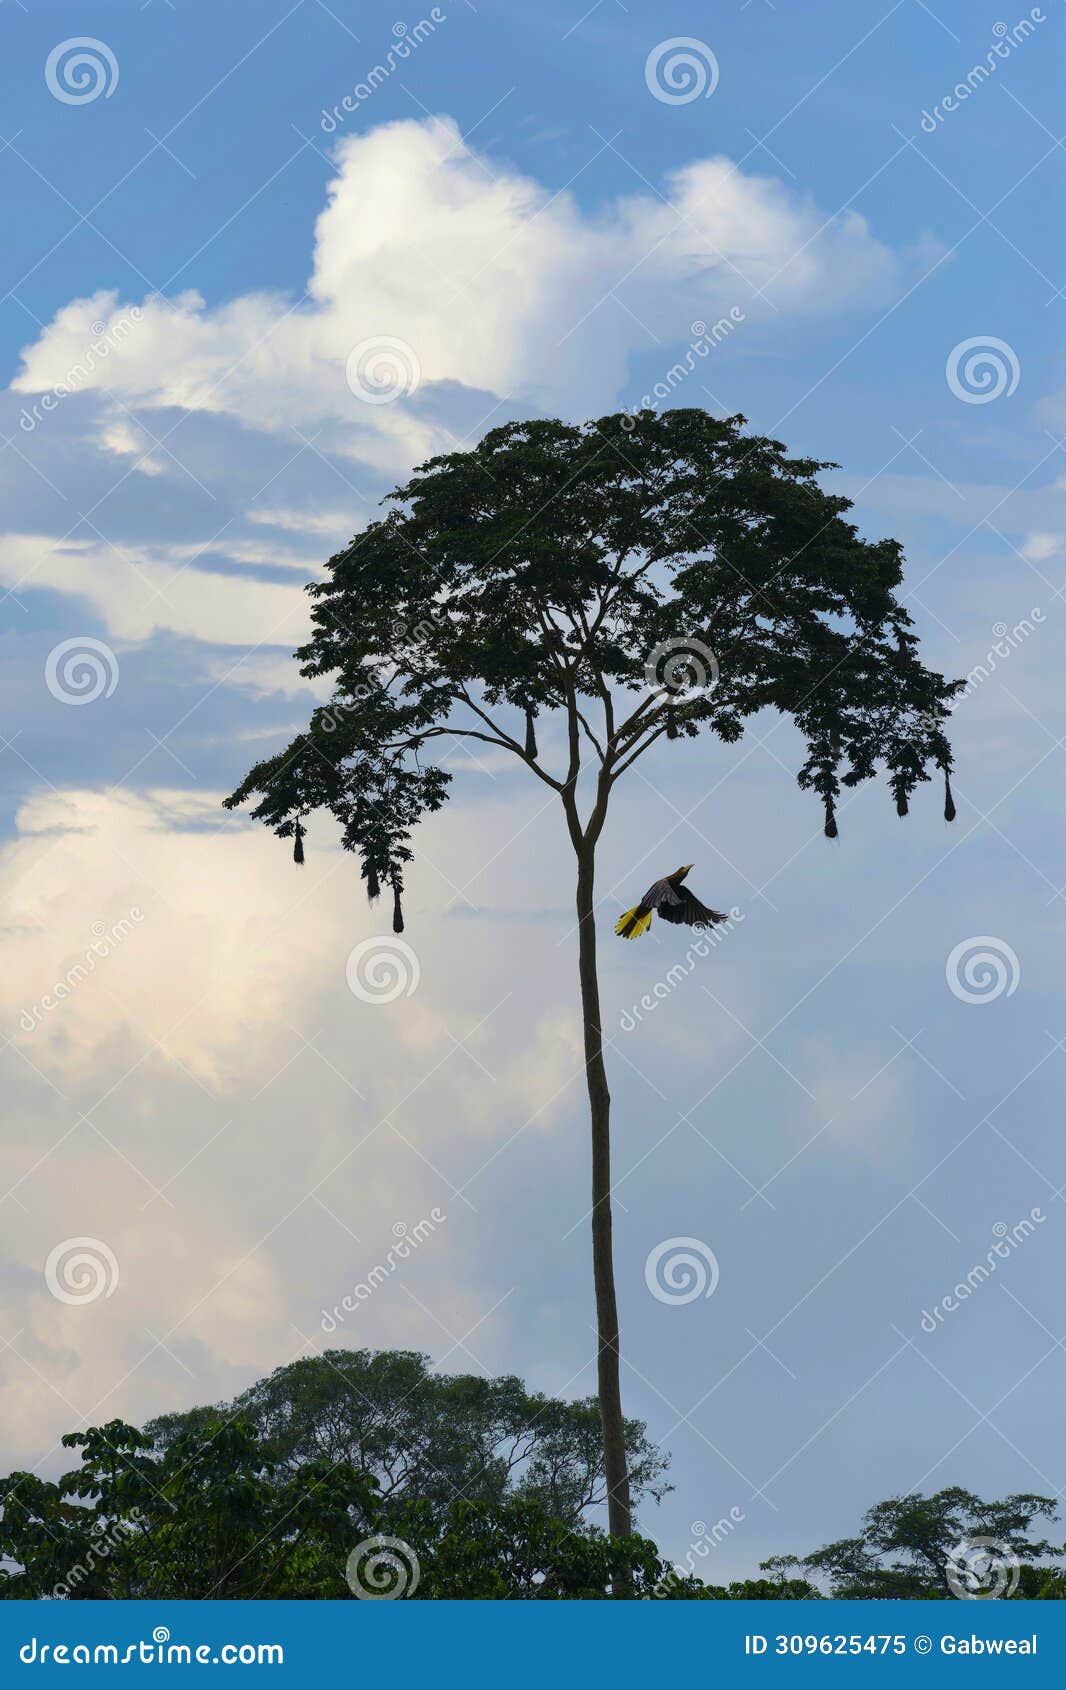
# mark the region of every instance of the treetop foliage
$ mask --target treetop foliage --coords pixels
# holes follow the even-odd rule
[[[571,1526],[605,1500],[600,1418],[595,1398],[567,1401],[529,1392],[517,1376],[491,1377],[433,1372],[428,1357],[417,1352],[336,1349],[280,1367],[229,1403],[162,1416],[146,1429],[163,1446],[216,1420],[237,1417],[255,1427],[281,1474],[290,1476],[309,1460],[342,1461],[372,1476],[384,1500],[417,1498],[442,1512],[456,1496],[492,1505],[513,1497],[540,1503],[551,1517]],[[667,1459],[639,1421],[626,1421],[627,1454],[635,1497],[657,1501],[672,1488],[666,1479]]]
[[[949,1487],[927,1498],[916,1492],[878,1503],[866,1512],[858,1535],[831,1543],[802,1558],[778,1557],[764,1565],[778,1576],[794,1573],[826,1582],[830,1596],[848,1599],[933,1599],[947,1596],[946,1572],[959,1545],[992,1544],[999,1559],[1013,1558],[1020,1566],[1019,1596],[1060,1596],[1063,1592],[1063,1568],[1045,1569],[1034,1564],[1060,1552],[1060,1546],[1030,1535],[1036,1520],[1056,1518],[1056,1500],[1027,1492],[989,1503],[961,1487]]]
[[[921,665],[909,615],[898,596],[902,554],[895,540],[865,541],[847,518],[850,501],[823,489],[816,478],[832,464],[788,455],[781,442],[743,432],[744,419],[676,409],[608,417],[580,426],[553,420],[512,423],[489,432],[473,450],[433,457],[389,497],[390,510],[328,561],[328,579],[310,586],[314,632],[297,656],[307,677],[330,677],[334,694],[288,748],[258,764],[226,803],[256,799],[253,814],[287,837],[312,809],[327,809],[340,821],[345,846],[360,853],[370,893],[389,882],[399,890],[415,822],[444,803],[451,776],[433,757],[438,742],[463,737],[506,749],[566,800],[575,794],[583,758],[597,778],[596,832],[611,785],[660,737],[692,738],[707,730],[728,744],[740,738],[747,718],[767,707],[792,718],[808,745],[798,782],[820,794],[831,835],[838,792],[885,771],[900,814],[931,767],[951,768],[945,725],[958,686]],[[555,710],[566,716],[566,767],[552,770],[538,752],[534,719]],[[576,846],[581,826],[568,814]]]
[[[528,1394],[520,1382],[431,1375],[422,1357],[409,1352],[336,1352],[278,1369],[227,1406],[164,1416],[141,1430],[119,1420],[65,1436],[63,1446],[79,1452],[79,1465],[54,1481],[20,1470],[0,1479],[0,1598],[123,1599],[158,1597],[207,1599],[350,1598],[376,1585],[365,1564],[382,1543],[398,1544],[404,1593],[413,1599],[603,1600],[625,1574],[636,1596],[655,1600],[951,1598],[946,1571],[959,1543],[990,1540],[1020,1564],[1016,1596],[1062,1598],[1066,1584],[1059,1546],[1033,1534],[1035,1523],[1056,1517],[1052,1499],[1025,1493],[990,1502],[960,1488],[888,1499],[867,1511],[858,1533],[799,1558],[784,1555],[763,1563],[758,1578],[713,1583],[718,1541],[707,1533],[672,1567],[645,1534],[613,1539],[582,1517],[587,1503],[602,1496],[598,1444],[586,1422],[585,1408]],[[631,1445],[639,1461],[643,1428],[630,1423]],[[497,1452],[486,1473],[475,1470],[486,1450]],[[535,1434],[531,1417],[539,1411],[549,1425]],[[664,1488],[654,1470],[643,1489]],[[358,1400],[373,1387],[378,1401]]]

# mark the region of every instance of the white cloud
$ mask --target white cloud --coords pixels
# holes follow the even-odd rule
[[[220,647],[265,647],[231,672],[226,655],[205,660],[208,674],[254,694],[306,692],[297,672],[278,658],[307,637],[309,604],[298,584],[373,516],[381,489],[418,458],[476,437],[484,423],[540,407],[579,416],[607,409],[624,392],[630,355],[658,340],[667,370],[671,345],[690,341],[694,319],[712,322],[738,303],[745,314],[741,332],[800,316],[830,315],[891,288],[897,264],[854,214],[830,220],[774,179],[743,174],[722,157],[692,163],[666,179],[669,202],[643,188],[596,213],[472,152],[449,119],[388,124],[342,141],[315,234],[310,280],[301,300],[254,292],[209,308],[197,291],[148,298],[136,312],[108,289],[68,302],[27,350],[12,386],[21,395],[49,391],[77,364],[86,380],[64,404],[92,422],[75,435],[76,465],[93,464],[84,442],[122,465],[103,537],[51,538],[53,514],[37,506],[54,481],[66,487],[65,460],[32,485],[38,504],[0,543],[0,588],[49,590],[83,601],[114,641],[143,642],[162,632]],[[422,387],[394,404],[371,404],[354,396],[345,377],[350,349],[382,335],[408,345]],[[190,499],[195,523],[155,540],[157,502],[146,503],[144,480],[165,474],[178,524]],[[246,444],[265,435],[285,461],[250,471]],[[293,586],[234,572],[233,563],[293,570]],[[174,458],[152,442],[183,427]],[[68,448],[63,431],[37,436],[58,454]],[[86,359],[85,348],[104,337],[109,357]],[[57,522],[83,507],[80,493],[58,512]],[[338,455],[366,460],[365,477]],[[201,441],[190,411],[212,432]]]
[[[307,678],[302,676],[291,651],[263,648],[235,658],[231,651],[213,652],[202,657],[199,670],[210,680],[241,691],[258,700],[278,694],[307,701],[315,699],[325,702],[330,695],[332,683],[330,676]],[[272,721],[258,724],[254,729],[244,730],[240,737],[255,737],[273,741],[275,746],[283,741],[291,731],[291,725]],[[232,731],[227,729],[225,738],[232,740]]]
[[[223,1083],[231,1053],[305,988],[309,953],[327,939],[325,920],[310,909],[301,913],[302,945],[284,930],[284,903],[277,906],[278,931],[268,912],[290,865],[270,835],[226,825],[220,795],[160,792],[144,795],[69,791],[30,798],[19,814],[19,837],[2,853],[9,894],[10,984],[0,997],[6,1029],[37,1063],[74,1073],[110,1060],[121,1066],[142,1055],[147,1038],[158,1062],[172,1060],[213,1083]],[[82,963],[89,975],[57,995],[54,987]],[[90,949],[95,937],[109,953],[98,960]],[[105,937],[126,923],[119,941]]]
[[[283,530],[324,536],[340,541],[350,539],[353,528],[353,510],[349,507],[325,510],[279,507],[249,508],[246,513],[248,520],[257,525],[276,527]]]
[[[387,929],[388,911],[367,909],[354,861],[330,843],[328,824],[314,823],[307,867],[296,871],[285,844],[220,812],[220,793],[66,791],[38,794],[21,806],[16,837],[0,848],[5,970],[0,983],[0,1027],[8,1040],[5,1073],[13,1126],[0,1150],[0,1200],[4,1207],[5,1335],[20,1334],[0,1369],[0,1404],[11,1461],[46,1456],[48,1442],[86,1416],[99,1421],[118,1411],[134,1421],[181,1402],[216,1400],[306,1348],[301,1334],[322,1339],[318,1321],[388,1250],[395,1222],[411,1226],[437,1206],[448,1217],[412,1263],[334,1341],[450,1350],[451,1338],[478,1328],[478,1356],[508,1327],[507,1309],[484,1318],[509,1287],[485,1288],[484,1240],[491,1222],[453,1193],[515,1135],[550,1133],[580,1091],[582,1066],[575,1014],[556,1008],[544,989],[533,1000],[499,989],[497,944],[488,928],[462,928],[464,968],[457,976],[449,958],[455,926],[409,918],[423,973],[416,995],[383,1005],[361,1003],[346,986],[345,959],[357,938]],[[42,1281],[44,1258],[62,1238],[102,1239],[121,1265],[115,1296],[81,1308],[56,1304]],[[514,806],[498,804],[488,831],[512,828]],[[521,870],[509,867],[504,878],[513,897]],[[434,873],[419,869],[423,898]],[[585,1198],[573,1193],[575,1221]]]
[[[359,937],[385,933],[390,913],[383,903],[368,910],[355,860],[338,848],[334,824],[318,817],[308,838],[309,865],[294,870],[289,844],[222,811],[222,793],[166,789],[102,792],[73,789],[37,792],[18,811],[16,837],[0,849],[7,968],[0,986],[0,1027],[40,1067],[75,1081],[88,1070],[103,1076],[140,1058],[163,1068],[169,1062],[221,1092],[273,1070],[280,1029],[340,1018],[351,1046],[353,1080],[366,1092],[390,1050],[404,1072],[404,1049],[431,1063],[452,1050],[448,1029],[456,1027],[472,1055],[448,1071],[464,1075],[464,1119],[475,1137],[540,1108],[547,1126],[555,1116],[544,1104],[583,1068],[575,1008],[560,1009],[549,993],[532,1019],[510,991],[489,995],[498,960],[492,922],[441,923],[439,911],[460,896],[447,849],[440,868],[429,828],[407,912],[417,930],[422,981],[416,994],[386,1008],[354,998],[345,980],[346,958]],[[477,817],[459,825],[457,843],[474,835],[494,866],[488,881],[502,901],[518,902],[525,881],[521,861],[494,860],[489,842],[512,837],[515,801],[501,796],[477,803]],[[547,935],[534,929],[530,915],[526,954],[551,977],[559,959]],[[541,818],[534,804],[529,820],[561,850],[565,848],[557,816]],[[448,959],[456,942],[464,949],[463,981],[457,984]],[[436,915],[431,925],[414,914],[427,898]],[[107,952],[84,965],[95,937]],[[75,983],[54,991],[76,969]]]
[[[209,309],[197,292],[146,300],[135,330],[90,375],[88,383],[131,404],[231,413],[257,429],[323,428],[322,445],[392,468],[451,438],[430,410],[435,384],[449,384],[581,415],[607,406],[623,387],[629,354],[655,338],[665,347],[690,339],[690,323],[739,305],[752,323],[775,316],[830,316],[891,289],[898,265],[855,212],[829,218],[774,179],[743,174],[722,156],[694,162],[667,177],[667,198],[642,189],[590,215],[565,191],[554,195],[526,176],[493,168],[466,146],[450,118],[388,124],[339,144],[326,207],[317,221],[312,273],[303,301],[257,292]],[[114,292],[103,291],[64,306],[24,357],[13,387],[29,394],[51,388],[82,350],[93,325],[108,324],[125,310]],[[423,391],[395,404],[369,404],[352,395],[344,375],[351,348],[382,335],[406,342]]]
[[[163,473],[165,466],[160,459],[151,455],[151,438],[145,431],[127,419],[121,418],[108,424],[101,433],[100,444],[104,450],[115,456],[135,458],[134,469],[146,475],[153,477]]]
[[[1064,537],[1061,533],[1041,532],[1033,532],[1026,535],[1021,548],[1022,555],[1031,561],[1039,563],[1049,560],[1059,555],[1062,550]]]
[[[306,638],[310,626],[307,600],[300,584],[289,586],[188,566],[193,548],[152,547],[73,539],[58,541],[45,535],[8,533],[0,537],[0,584],[17,592],[24,588],[50,589],[85,599],[113,636],[121,640],[144,641],[160,629],[221,645],[296,645]]]

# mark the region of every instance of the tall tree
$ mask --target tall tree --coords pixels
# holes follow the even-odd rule
[[[286,749],[256,766],[226,803],[256,799],[253,814],[302,848],[302,816],[328,809],[342,826],[344,846],[359,854],[369,894],[392,890],[395,930],[403,930],[401,895],[414,824],[445,801],[451,775],[428,758],[437,743],[462,738],[506,751],[558,797],[575,860],[580,992],[591,1125],[592,1245],[598,1337],[598,1383],[611,1533],[624,1536],[632,1524],[619,1375],[619,1330],[612,1250],[609,1089],[604,1059],[595,926],[596,854],[616,784],[658,740],[686,743],[707,731],[729,745],[741,738],[746,718],[767,707],[792,718],[808,746],[797,780],[823,800],[826,835],[835,839],[838,794],[884,771],[900,815],[933,766],[947,778],[952,755],[943,729],[956,686],[920,663],[910,618],[898,597],[902,551],[895,540],[864,541],[846,518],[849,501],[818,486],[825,462],[788,456],[781,442],[743,433],[744,417],[717,419],[696,408],[613,416],[580,427],[553,420],[516,423],[491,431],[474,450],[433,458],[391,495],[392,508],[329,561],[327,580],[310,586],[314,632],[297,656],[307,677],[331,677],[334,695]],[[538,744],[537,719],[551,714],[561,719],[561,757],[554,768]]]

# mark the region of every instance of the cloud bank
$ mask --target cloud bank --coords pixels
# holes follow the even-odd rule
[[[338,144],[325,208],[317,220],[311,273],[301,299],[252,292],[211,308],[194,290],[144,300],[134,330],[115,333],[132,308],[106,290],[66,304],[25,354],[12,386],[26,396],[59,387],[78,369],[78,391],[98,390],[132,406],[226,413],[257,429],[321,428],[330,448],[391,469],[451,438],[439,410],[450,384],[531,406],[589,415],[620,393],[633,352],[689,340],[692,326],[739,305],[748,321],[828,316],[890,295],[899,264],[854,211],[829,217],[775,179],[743,173],[722,156],[695,161],[668,175],[663,193],[653,185],[590,214],[566,190],[554,193],[512,170],[495,170],[464,142],[451,118],[388,124]],[[99,442],[112,455],[136,451],[136,431],[115,421]],[[383,362],[402,392],[399,404],[376,403]],[[108,356],[86,360],[89,343],[108,345]],[[348,361],[362,347],[363,377]],[[143,467],[156,473],[161,460],[149,455]]]

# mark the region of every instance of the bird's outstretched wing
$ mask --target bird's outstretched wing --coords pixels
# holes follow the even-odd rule
[[[669,877],[654,883],[644,895],[639,904],[624,914],[616,925],[615,931],[621,938],[632,939],[642,936],[650,926],[653,912],[669,923],[688,925],[702,929],[722,923],[728,919],[726,915],[707,907],[683,885],[675,885]]]
[[[705,906],[695,895],[683,885],[675,888],[666,881],[661,884],[666,890],[656,901],[655,909],[660,918],[670,923],[687,925],[700,929],[720,924],[728,919],[725,914]]]

